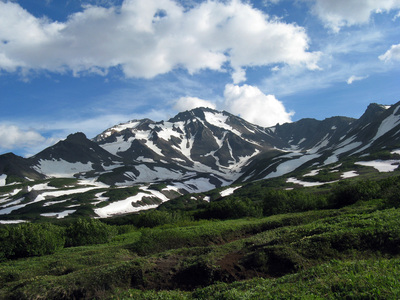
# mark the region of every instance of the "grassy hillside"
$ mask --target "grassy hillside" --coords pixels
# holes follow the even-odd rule
[[[383,179],[369,180],[350,180],[327,186],[286,191],[262,182],[254,183],[227,198],[216,199],[210,203],[188,204],[185,197],[159,210],[102,221],[85,219],[2,226],[0,228],[0,299],[7,299],[236,299],[285,299],[289,298],[326,299],[399,299],[400,292],[400,177],[394,176]]]

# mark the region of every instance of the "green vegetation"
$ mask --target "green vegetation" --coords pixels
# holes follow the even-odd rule
[[[276,183],[262,181],[247,184],[228,197],[222,198],[215,192],[180,197],[164,204],[155,210],[103,220],[94,219],[54,220],[50,223],[32,223],[0,226],[0,299],[266,299],[398,299],[400,295],[400,177],[393,176],[377,180],[348,180],[327,186],[289,190],[279,189]],[[107,197],[116,199],[138,192],[133,189],[111,189]],[[210,203],[190,198],[202,199],[212,194]]]
[[[65,240],[62,229],[51,224],[28,224],[21,224],[14,226],[4,227],[0,227],[0,261],[6,259],[12,259],[33,256],[39,256],[48,254],[52,254],[63,247]]]
[[[125,199],[131,196],[133,196],[137,195],[139,191],[139,187],[135,186],[134,187],[122,188],[114,188],[110,189],[105,193],[102,195],[105,197],[109,197],[109,201],[111,202]]]
[[[49,181],[48,185],[53,187],[60,188],[71,186],[75,185],[77,183],[77,179],[73,178],[54,178]]]

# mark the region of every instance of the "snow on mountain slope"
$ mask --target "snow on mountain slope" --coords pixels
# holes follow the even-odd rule
[[[155,122],[149,119],[135,120],[111,127],[89,141],[83,133],[71,134],[64,140],[27,159],[10,154],[0,155],[0,187],[5,187],[6,192],[0,193],[0,213],[7,214],[25,211],[34,203],[37,210],[40,203],[42,216],[62,217],[79,213],[79,204],[77,193],[89,193],[91,203],[100,216],[108,216],[119,213],[137,211],[153,207],[182,193],[198,193],[240,182],[274,178],[304,169],[317,170],[352,156],[361,157],[378,151],[389,150],[395,155],[400,147],[400,102],[390,106],[371,104],[360,118],[334,117],[323,120],[305,119],[268,128],[257,126],[229,113],[216,111],[208,108],[198,108],[180,113],[167,121]],[[49,179],[53,177],[74,177],[78,180],[74,187],[52,188],[45,183],[33,184],[11,190],[7,182],[19,177],[21,181]],[[103,191],[111,186],[122,188],[141,185],[139,194],[111,203]],[[146,190],[146,186],[154,183],[166,185],[167,189],[161,195],[152,190]],[[397,162],[388,160],[383,167],[392,170],[397,167]],[[305,180],[300,180],[292,176],[290,182],[304,185]],[[356,173],[343,173],[343,178],[354,177]],[[378,167],[378,160],[370,160],[369,165]]]
[[[154,122],[150,120],[136,121],[118,125],[107,130],[94,139],[102,148],[122,158],[127,162],[164,162],[171,163],[190,171],[202,173],[214,173],[227,180],[232,181],[239,177],[242,167],[255,156],[263,150],[271,147],[272,143],[268,143],[267,140],[273,140],[270,134],[264,129],[225,112],[219,112],[209,109],[201,108],[181,113],[168,121]],[[171,172],[172,179],[177,179]],[[165,175],[164,170],[160,171]]]
[[[6,180],[7,176],[6,174],[2,174],[1,176],[0,174],[0,186],[5,186],[6,184]]]
[[[55,159],[49,160],[45,160],[39,159],[38,164],[33,167],[38,172],[45,174],[50,177],[73,177],[74,174],[79,173],[87,172],[93,170],[92,164],[88,162],[86,164],[79,162],[70,163],[62,159],[57,160]]]

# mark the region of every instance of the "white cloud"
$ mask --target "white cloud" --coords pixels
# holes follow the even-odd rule
[[[206,107],[214,109],[216,109],[216,105],[210,101],[205,100],[197,98],[198,97],[181,97],[181,98],[177,100],[173,108],[178,111],[180,112],[193,109],[199,107]]]
[[[238,84],[247,80],[246,75],[246,71],[242,68],[235,70],[234,71],[232,75],[233,82],[234,84]]]
[[[400,61],[400,44],[396,44],[398,45],[392,45],[390,49],[383,54],[384,55],[379,56],[379,59],[386,62],[389,61]]]
[[[201,99],[194,97],[182,97],[175,102],[174,109],[179,112],[193,109],[197,107],[208,107],[213,109],[224,110],[241,117],[249,122],[266,127],[273,126],[279,123],[291,122],[291,118],[294,113],[292,112],[287,112],[282,102],[276,99],[274,95],[266,95],[258,88],[254,86],[246,85],[241,86],[232,84],[226,84],[224,92],[224,100],[215,103],[210,101]]]
[[[275,125],[278,123],[283,124],[281,123],[291,122],[291,117],[294,113],[292,112],[288,113],[283,104],[272,95],[266,95],[260,91],[257,87],[248,85],[238,86],[239,85],[227,84],[224,92],[225,102],[225,109],[230,112],[238,115],[244,119],[252,123],[267,127]]]
[[[3,149],[7,150],[11,149],[15,147],[23,148],[28,147],[32,147],[44,143],[46,140],[42,135],[37,132],[33,130],[21,130],[18,126],[5,124],[0,124],[0,149]]]
[[[393,67],[378,60],[376,53],[380,53],[384,52],[384,43],[388,38],[383,31],[378,28],[369,29],[361,28],[357,30],[352,30],[350,35],[347,31],[341,31],[335,35],[321,36],[318,42],[321,46],[321,55],[319,63],[321,69],[317,71],[310,71],[302,67],[284,65],[277,69],[268,76],[264,80],[260,87],[263,92],[274,94],[279,98],[288,95],[292,95],[308,91],[322,90],[330,87],[336,84],[341,84],[356,74],[361,74],[365,77],[371,77],[377,74],[386,72]]]
[[[350,76],[346,82],[350,85],[351,84],[355,81],[359,81],[364,79],[368,77],[369,76],[363,76],[365,77],[359,76],[351,75],[353,76]]]
[[[314,0],[313,11],[325,24],[328,27],[337,33],[341,27],[368,23],[372,14],[386,12],[393,10],[400,9],[400,0],[367,0],[363,1],[357,0]]]
[[[111,68],[116,67],[121,68],[127,77],[138,77],[151,78],[157,75],[167,73],[176,68],[184,68],[191,74],[203,69],[222,71],[228,62],[234,71],[234,82],[244,81],[245,77],[244,66],[260,66],[278,63],[294,65],[304,64],[311,69],[317,68],[318,52],[308,52],[309,40],[304,28],[272,19],[246,2],[235,0],[221,2],[208,0],[187,9],[172,0],[125,0],[121,6],[112,6],[103,7],[92,5],[84,6],[83,11],[69,16],[65,23],[55,22],[45,18],[36,18],[16,3],[0,1],[0,49],[0,68],[9,72],[20,70],[48,70],[54,72],[72,71],[76,76],[85,72],[104,74]]]

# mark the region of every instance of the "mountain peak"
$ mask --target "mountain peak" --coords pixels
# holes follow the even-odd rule
[[[72,142],[79,142],[86,141],[87,139],[86,135],[85,134],[81,132],[76,132],[78,133],[71,134],[67,136],[66,140]]]
[[[198,107],[193,109],[178,113],[175,117],[169,119],[168,122],[174,123],[173,122],[185,121],[190,119],[194,117],[198,117],[203,120],[205,119],[205,117],[204,113],[206,112],[217,113],[222,113],[218,111],[210,108],[204,107]]]
[[[374,121],[376,118],[378,116],[385,112],[387,108],[383,105],[381,105],[377,103],[370,103],[363,115],[360,117],[360,121],[369,122]]]

